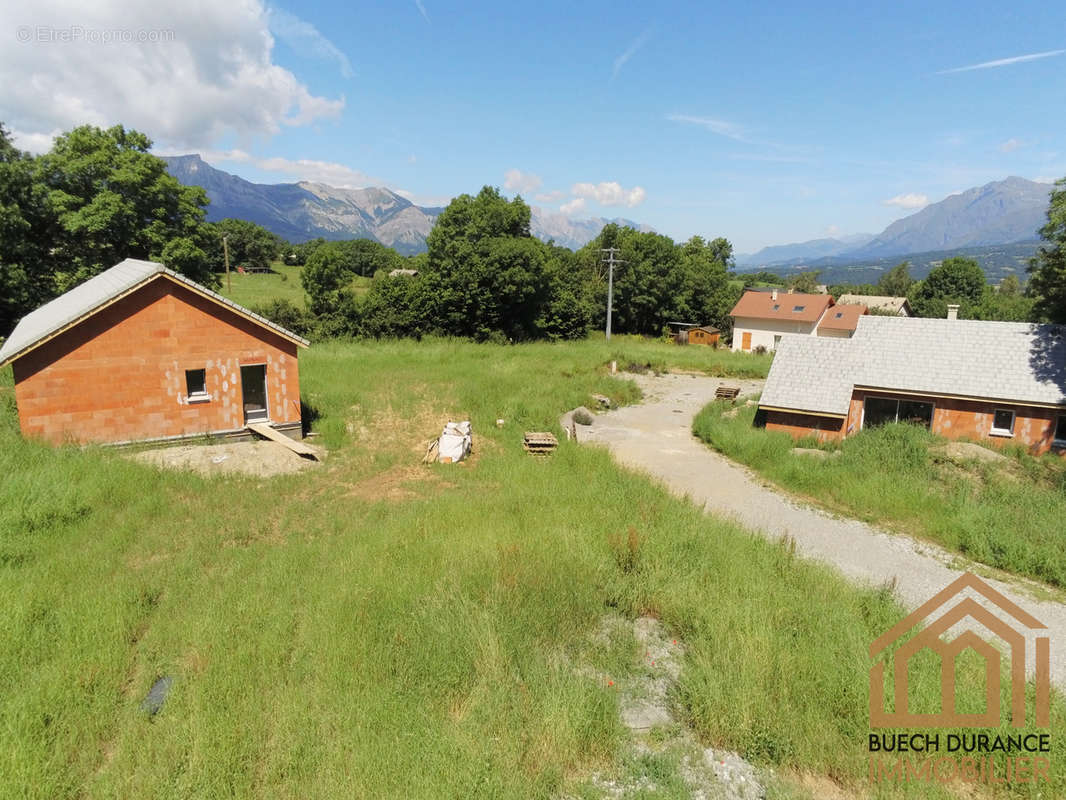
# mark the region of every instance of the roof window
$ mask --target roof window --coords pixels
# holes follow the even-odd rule
[[[798,313],[803,311],[806,307],[803,305],[796,305],[798,306],[794,306],[793,311],[794,313]]]

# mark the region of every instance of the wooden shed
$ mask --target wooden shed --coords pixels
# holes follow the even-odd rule
[[[12,363],[20,424],[23,434],[56,443],[68,441],[113,443],[241,434],[249,423],[264,423],[297,439],[302,431],[297,349],[309,345],[304,339],[158,263],[128,259],[23,317],[0,351],[0,366]]]
[[[699,326],[688,331],[688,344],[699,344],[717,346],[719,342],[720,335],[720,331],[716,328],[709,326]]]

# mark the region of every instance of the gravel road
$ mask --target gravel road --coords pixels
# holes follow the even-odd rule
[[[938,547],[897,533],[888,533],[858,521],[838,518],[788,498],[782,492],[766,486],[757,476],[710,449],[691,434],[691,423],[696,413],[712,399],[719,384],[740,385],[742,397],[761,391],[763,381],[724,379],[672,374],[657,376],[631,375],[644,393],[644,402],[596,415],[592,426],[578,426],[579,441],[606,445],[619,462],[646,473],[717,516],[733,519],[743,526],[774,539],[792,536],[801,555],[831,564],[852,581],[877,586],[895,580],[897,597],[910,610],[920,605],[965,571],[964,559]],[[1048,627],[1051,645],[1051,679],[1059,688],[1066,688],[1066,604],[1036,599],[1021,580],[1010,583],[985,580]],[[1027,667],[1034,665],[1032,637],[1027,637]],[[994,613],[1010,621],[998,608],[975,596]]]

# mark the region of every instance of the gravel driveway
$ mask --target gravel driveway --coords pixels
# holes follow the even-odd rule
[[[620,463],[647,473],[717,516],[733,519],[745,527],[777,540],[787,534],[795,539],[798,551],[807,557],[829,563],[854,582],[878,586],[895,579],[898,599],[910,609],[916,608],[962,573],[965,560],[936,546],[900,534],[888,533],[861,522],[836,517],[787,498],[781,491],[769,488],[752,472],[718,454],[693,436],[690,429],[695,413],[712,400],[718,385],[740,386],[742,396],[761,392],[763,381],[723,379],[674,374],[658,376],[631,375],[645,394],[643,403],[616,409],[596,416],[591,426],[578,426],[579,441],[605,444]],[[1051,678],[1058,687],[1066,689],[1066,604],[1034,598],[1019,582],[986,581],[1048,627],[1051,644]],[[1027,647],[1027,665],[1031,669],[1035,662],[1031,638]],[[981,603],[1006,620],[1002,612],[980,598]]]

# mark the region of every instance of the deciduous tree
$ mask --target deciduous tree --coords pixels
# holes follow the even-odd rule
[[[1039,230],[1044,243],[1030,264],[1031,277],[1028,288],[1036,300],[1035,312],[1040,319],[1060,323],[1066,323],[1066,177],[1056,183],[1056,189],[1052,192],[1047,216],[1048,222]]]

